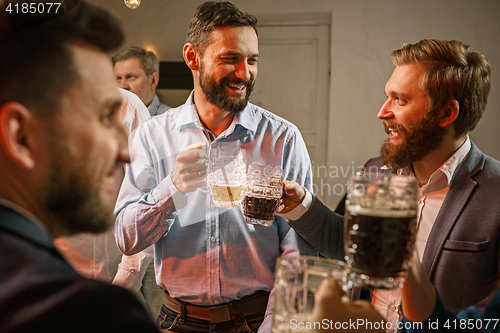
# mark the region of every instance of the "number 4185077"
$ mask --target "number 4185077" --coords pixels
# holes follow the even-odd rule
[[[6,12],[11,13],[26,13],[24,14],[31,13],[31,14],[38,13],[50,13],[52,10],[52,13],[57,13],[60,8],[61,3],[54,3],[50,2],[46,3],[17,3],[13,4],[9,2],[6,8]]]

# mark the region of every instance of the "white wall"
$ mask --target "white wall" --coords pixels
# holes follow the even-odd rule
[[[457,39],[470,44],[473,48],[487,57],[491,65],[493,82],[488,106],[483,118],[471,136],[475,143],[488,155],[500,160],[500,115],[498,111],[500,103],[500,0],[423,0],[419,1],[399,0],[259,0],[250,1],[235,0],[232,2],[241,9],[262,17],[267,17],[277,14],[320,13],[331,13],[331,79],[330,88],[329,141],[327,164],[347,172],[364,163],[368,157],[377,155],[380,144],[386,136],[376,115],[385,98],[384,87],[394,68],[390,60],[390,52],[406,43],[413,43],[425,38]],[[126,45],[137,45],[154,49],[162,61],[182,61],[182,49],[188,22],[200,0],[142,0],[141,6],[135,10],[127,9],[121,0],[93,0],[110,8],[123,20],[127,34]],[[339,196],[332,195],[325,202],[331,207],[336,206]],[[340,177],[337,182],[345,185],[345,179]]]

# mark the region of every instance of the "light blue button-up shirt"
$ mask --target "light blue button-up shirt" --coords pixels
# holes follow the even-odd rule
[[[120,249],[127,254],[137,253],[154,243],[156,276],[158,285],[169,292],[171,296],[196,305],[217,305],[249,295],[260,290],[270,291],[273,287],[275,262],[278,257],[303,254],[316,255],[315,251],[279,216],[270,227],[256,226],[245,223],[241,206],[233,208],[215,208],[210,194],[200,189],[185,195],[177,190],[172,181],[170,175],[174,168],[177,154],[193,143],[202,142],[208,147],[240,147],[246,149],[247,164],[256,164],[283,168],[286,179],[296,181],[310,190],[312,186],[312,173],[310,161],[304,141],[296,126],[286,120],[250,103],[233,120],[230,126],[216,138],[201,123],[191,95],[185,104],[147,121],[138,128],[132,143],[136,158],[127,166],[125,178],[116,204],[114,232]]]

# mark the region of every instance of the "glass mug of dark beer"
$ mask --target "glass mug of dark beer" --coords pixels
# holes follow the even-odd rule
[[[282,193],[284,174],[283,169],[267,166],[251,165],[248,167],[247,180],[247,191],[242,203],[245,221],[250,224],[266,226],[270,226],[275,219],[279,206]]]
[[[350,280],[357,286],[371,286],[375,288],[386,289],[398,288],[402,286],[408,269],[415,244],[415,240],[417,229],[418,183],[414,177],[385,173],[370,174],[366,173],[358,173],[350,179],[346,203],[345,228],[345,248],[347,267]]]

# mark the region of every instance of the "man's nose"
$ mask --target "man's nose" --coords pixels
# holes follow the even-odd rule
[[[126,80],[120,80],[118,85],[120,86],[118,87],[126,90],[130,90],[130,88]]]
[[[249,66],[244,60],[243,62],[239,63],[235,71],[235,76],[241,79],[241,80],[248,81],[251,79],[251,74]]]
[[[378,116],[379,119],[388,119],[393,117],[393,114],[391,110],[390,112],[390,101],[388,98],[387,100],[382,106],[377,116]]]

